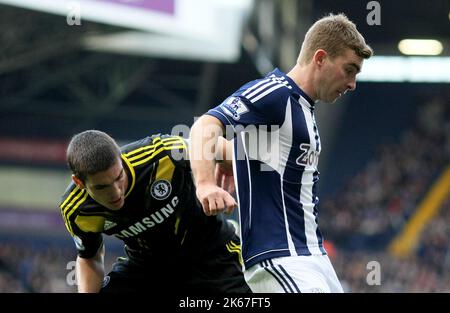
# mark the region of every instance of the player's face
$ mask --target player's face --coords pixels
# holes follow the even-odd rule
[[[117,162],[107,170],[88,176],[85,183],[85,186],[89,194],[95,201],[109,209],[113,210],[117,210],[123,207],[125,199],[125,195],[128,185],[128,177],[119,157]]]
[[[351,91],[356,89],[356,75],[360,72],[364,58],[359,57],[352,49],[348,49],[343,55],[333,58],[327,57],[321,76],[320,82],[318,87],[319,91],[318,95],[320,100],[327,103],[333,103],[340,97],[345,94],[349,90]]]

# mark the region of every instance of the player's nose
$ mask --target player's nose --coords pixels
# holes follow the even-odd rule
[[[356,89],[356,80],[354,79],[352,80],[348,83],[346,87],[347,87],[348,90],[352,91]]]
[[[122,194],[122,188],[120,184],[116,183],[115,182],[113,189],[113,195],[117,197],[121,196]]]

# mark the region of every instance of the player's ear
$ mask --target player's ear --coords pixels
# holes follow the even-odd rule
[[[85,187],[85,186],[81,179],[76,176],[77,175],[72,174],[72,180],[79,188],[84,189]]]
[[[313,61],[316,65],[320,67],[323,65],[328,54],[325,50],[321,49],[317,49],[313,56]]]

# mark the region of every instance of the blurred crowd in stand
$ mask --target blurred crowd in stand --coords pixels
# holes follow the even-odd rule
[[[340,249],[335,245],[331,257],[337,273],[346,292],[450,292],[450,200],[441,209],[440,213],[427,227],[415,252],[409,257],[403,259],[394,257],[384,250],[372,251],[368,248],[364,250],[355,250],[351,251]],[[375,268],[369,262],[378,261],[380,272],[380,286],[371,282],[373,278],[371,271]]]
[[[38,239],[34,242],[21,242],[17,241],[13,242],[0,241],[0,292],[8,292],[13,293],[15,292],[62,293],[76,292],[75,277],[74,272],[76,255],[75,248],[69,240],[67,247],[60,243],[56,244],[48,244],[48,241],[43,242]],[[120,252],[117,248],[111,251],[107,251],[105,258],[105,269],[109,271],[113,263]]]
[[[40,245],[26,244],[22,244],[18,242],[10,243],[0,242],[0,291],[5,292],[70,292],[74,289],[66,283],[66,275],[70,272],[66,268],[69,261],[74,260],[73,251],[61,247],[51,246],[45,247]]]
[[[372,249],[383,248],[398,231],[409,217],[413,214],[417,204],[423,197],[433,182],[449,162],[450,158],[450,104],[437,99],[420,108],[418,115],[418,123],[403,133],[399,143],[381,146],[373,159],[368,161],[367,166],[337,191],[334,197],[326,199],[321,205],[320,214],[320,223],[327,236],[342,247],[350,249]]]
[[[417,248],[410,257],[402,259],[394,257],[387,252],[387,247],[391,241],[402,229],[432,185],[450,164],[450,103],[437,97],[421,107],[417,115],[417,123],[403,133],[398,144],[384,145],[366,166],[331,198],[324,201],[320,213],[320,223],[326,239],[330,240],[336,270],[347,291],[358,292],[450,292],[450,199],[445,200],[437,214],[426,227],[420,238]],[[369,285],[366,279],[371,269],[366,268],[369,261],[379,261],[381,273],[381,285]]]

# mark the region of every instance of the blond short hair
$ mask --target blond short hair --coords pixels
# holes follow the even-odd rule
[[[345,14],[341,13],[336,15],[330,14],[320,19],[314,23],[306,33],[297,62],[300,64],[308,64],[311,60],[315,52],[319,49],[323,49],[333,58],[344,54],[348,48],[352,49],[357,55],[365,59],[369,58],[373,55],[373,51],[371,47],[365,43],[365,39],[358,31],[355,24],[347,18]]]

